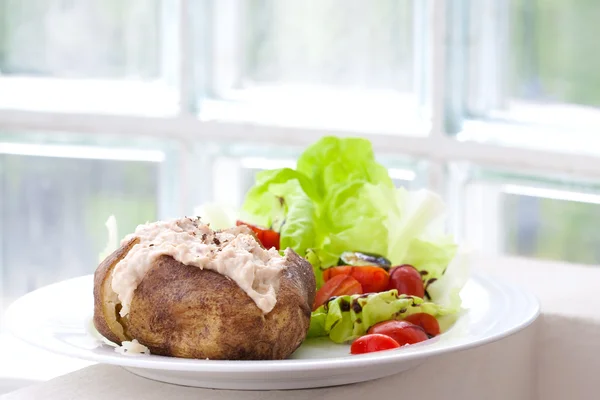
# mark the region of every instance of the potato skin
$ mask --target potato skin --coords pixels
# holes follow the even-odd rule
[[[116,309],[118,302],[117,295],[112,290],[112,272],[117,263],[126,256],[129,251],[139,240],[135,238],[123,245],[107,257],[97,268],[94,275],[94,288],[93,292],[94,300],[94,311],[93,322],[98,332],[111,341],[118,344],[126,340],[131,340],[124,331],[117,314]]]
[[[134,338],[149,348],[152,354],[188,358],[238,360],[284,359],[294,352],[305,338],[310,322],[311,307],[315,294],[315,280],[311,264],[292,251],[288,251],[287,268],[282,271],[276,305],[270,313],[264,315],[251,298],[232,280],[216,272],[182,264],[169,256],[160,256],[135,290],[127,318],[120,320],[127,337]],[[101,329],[102,323],[96,323],[96,311],[94,322],[100,333],[111,340],[115,338],[114,331],[108,336]]]

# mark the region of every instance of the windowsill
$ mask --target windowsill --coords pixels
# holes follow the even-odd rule
[[[600,362],[597,357],[591,357],[590,354],[598,354],[600,347],[596,337],[600,332],[600,316],[597,312],[600,307],[600,298],[596,295],[597,285],[600,280],[600,268],[512,257],[495,257],[478,255],[473,258],[473,265],[479,270],[503,280],[525,287],[538,297],[542,305],[542,318],[534,328],[534,342],[537,347],[534,361],[537,368],[537,389],[540,399],[562,399],[566,388],[578,388],[579,393],[585,393],[593,384],[593,380],[589,380],[590,371],[598,370]],[[91,363],[52,354],[32,348],[12,338],[0,338],[0,352],[2,360],[11,360],[11,362],[3,362],[0,368],[0,378],[33,380],[44,381],[83,368]],[[511,346],[514,342],[506,338],[505,345]],[[569,373],[565,373],[565,364],[570,368]],[[577,337],[577,341],[572,341],[573,335]],[[502,341],[496,345],[502,347]]]
[[[596,295],[600,278],[600,266],[581,265],[555,261],[550,261],[517,257],[496,257],[479,255],[475,257],[474,263],[479,270],[503,280],[519,285],[536,295],[540,302],[543,315],[554,315],[567,318],[575,318],[600,327],[600,314],[596,311],[600,309],[600,297]]]

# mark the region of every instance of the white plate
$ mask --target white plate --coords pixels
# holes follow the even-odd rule
[[[14,335],[35,346],[61,354],[101,363],[119,365],[137,375],[156,380],[183,385],[212,388],[258,390],[307,388],[340,385],[370,380],[392,375],[416,366],[428,358],[489,343],[521,330],[535,320],[539,312],[539,304],[534,296],[514,286],[498,282],[482,275],[474,275],[462,291],[463,305],[467,310],[450,330],[432,340],[394,350],[351,356],[347,345],[337,345],[327,339],[307,340],[288,360],[268,361],[229,361],[181,359],[150,355],[121,355],[97,338],[90,326],[93,303],[92,292],[92,276],[76,278],[45,287],[25,295],[10,306],[6,314],[8,326]]]

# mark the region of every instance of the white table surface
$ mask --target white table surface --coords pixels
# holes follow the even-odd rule
[[[183,387],[156,382],[137,377],[118,367],[96,365],[1,396],[0,400],[33,399],[79,399],[134,398],[157,399],[173,398],[182,399],[282,399],[286,400],[307,399],[333,399],[400,398],[425,400],[453,399],[572,400],[597,398],[597,372],[600,368],[600,297],[596,293],[600,288],[600,268],[586,267],[517,259],[480,257],[474,262],[478,269],[529,288],[541,300],[543,315],[537,322],[523,331],[501,341],[473,349],[430,359],[417,368],[389,378],[347,386],[308,390],[257,392],[224,391]]]

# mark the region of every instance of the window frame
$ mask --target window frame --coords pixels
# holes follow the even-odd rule
[[[263,121],[240,121],[224,119],[204,120],[198,117],[197,98],[210,90],[208,83],[215,65],[206,66],[198,60],[206,55],[208,44],[192,43],[192,36],[198,34],[198,28],[191,18],[202,18],[200,8],[214,12],[216,1],[204,0],[201,4],[186,0],[178,0],[174,9],[179,23],[178,29],[169,31],[169,35],[177,38],[178,47],[170,50],[178,58],[169,71],[171,75],[178,75],[177,81],[179,109],[175,115],[127,115],[78,112],[55,112],[20,109],[0,109],[0,131],[36,131],[135,137],[148,137],[172,141],[178,144],[177,162],[169,164],[164,173],[164,181],[175,173],[183,184],[165,184],[160,203],[169,204],[160,210],[160,215],[190,212],[200,203],[209,200],[205,195],[213,186],[214,172],[210,164],[212,150],[197,144],[203,142],[246,142],[258,145],[286,145],[303,147],[323,136],[333,133],[342,136],[366,136],[371,140],[375,151],[385,156],[406,156],[427,161],[426,183],[435,192],[448,194],[455,210],[452,214],[457,226],[460,218],[458,195],[460,180],[447,187],[447,169],[455,163],[470,163],[487,168],[510,168],[530,174],[555,174],[600,180],[600,156],[592,154],[577,154],[564,147],[532,148],[520,143],[507,143],[482,139],[475,132],[489,133],[494,138],[494,130],[513,129],[514,125],[506,121],[489,119],[484,121],[470,120],[462,121],[462,103],[468,91],[456,85],[461,82],[461,74],[469,66],[461,65],[462,56],[461,39],[465,33],[461,30],[466,1],[426,0],[415,15],[420,20],[428,18],[433,22],[431,31],[417,36],[419,43],[427,42],[431,51],[414,61],[416,67],[431,66],[429,85],[422,85],[423,100],[431,104],[431,119],[425,136],[410,136],[405,131],[383,132],[326,129],[322,128],[274,125]],[[541,125],[520,124],[520,129],[547,132]],[[197,171],[202,171],[200,179],[191,179],[198,175]],[[229,0],[228,4],[235,6],[235,0]],[[4,151],[0,142],[0,153]]]

